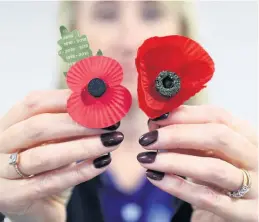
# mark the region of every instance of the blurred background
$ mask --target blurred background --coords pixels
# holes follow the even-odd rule
[[[214,78],[210,83],[208,87],[210,95],[210,103],[221,106],[238,116],[249,121],[255,126],[257,126],[257,107],[258,49],[258,12],[257,1],[249,1],[196,1],[195,4],[198,17],[199,41],[210,53],[214,60],[216,65],[216,72]],[[0,93],[0,115],[4,114],[15,102],[21,99],[30,91],[40,89],[50,89],[55,88],[57,81],[57,65],[56,61],[57,57],[57,47],[56,42],[60,37],[57,31],[58,24],[56,20],[59,2],[53,1],[19,1],[15,2],[9,1],[0,1],[0,26],[1,30],[0,35]]]

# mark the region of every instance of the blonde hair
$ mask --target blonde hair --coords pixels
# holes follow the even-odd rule
[[[197,27],[195,23],[196,19],[194,7],[194,3],[190,1],[169,1],[165,3],[170,7],[172,7],[177,12],[180,17],[181,27],[181,34],[190,38],[197,40]],[[72,1],[61,1],[59,11],[58,26],[63,25],[69,29],[67,30],[73,30],[76,26],[75,6],[76,2]],[[208,102],[208,94],[206,90],[202,90],[201,92],[196,95],[186,102],[186,104],[191,105],[196,105],[203,104]],[[69,68],[59,57],[59,63],[58,67],[59,67],[58,73],[60,73],[59,78],[58,84],[58,88],[67,88],[66,85],[65,78],[63,72]],[[60,36],[59,32],[57,36]]]

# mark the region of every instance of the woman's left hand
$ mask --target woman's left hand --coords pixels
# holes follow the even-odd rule
[[[138,159],[142,166],[147,169],[147,177],[154,185],[167,192],[191,204],[196,209],[202,209],[206,216],[206,210],[208,217],[214,215],[224,221],[247,222],[253,222],[258,221],[258,192],[257,188],[258,174],[258,160],[257,137],[256,132],[247,125],[247,123],[235,118],[225,111],[211,106],[204,105],[202,106],[182,106],[177,109],[168,115],[164,115],[158,120],[149,121],[150,132],[141,136],[139,142],[146,150],[157,150],[162,152],[146,152],[138,155]],[[244,175],[242,169],[247,170],[251,177],[252,185],[248,193],[242,198],[236,199],[227,195],[227,191],[237,191],[242,187],[244,180]],[[213,221],[213,218],[209,218],[205,219],[201,217],[196,221]],[[192,221],[196,220],[198,215],[195,215]],[[183,177],[190,178],[191,180],[181,178]]]

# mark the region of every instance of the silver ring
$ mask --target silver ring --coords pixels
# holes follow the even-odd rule
[[[9,164],[14,166],[15,171],[19,174],[20,177],[25,178],[29,178],[35,176],[33,175],[27,175],[21,172],[21,171],[18,166],[19,160],[19,156],[18,152],[11,154],[9,158]]]
[[[227,195],[233,198],[241,198],[245,196],[249,191],[251,187],[252,183],[252,180],[250,175],[249,172],[243,169],[241,169],[243,173],[243,183],[240,189],[236,191],[227,192]]]

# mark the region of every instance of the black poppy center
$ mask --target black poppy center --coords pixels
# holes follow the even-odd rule
[[[179,76],[176,73],[168,71],[164,71],[160,72],[156,79],[156,89],[160,94],[161,95],[165,97],[172,97],[176,95],[180,90],[181,84]]]
[[[105,82],[102,79],[96,78],[92,79],[88,84],[87,89],[89,93],[90,94],[94,97],[100,97],[104,94],[106,90],[106,86]]]
[[[168,76],[164,78],[162,82],[164,87],[167,88],[172,88],[174,83],[174,81]]]

